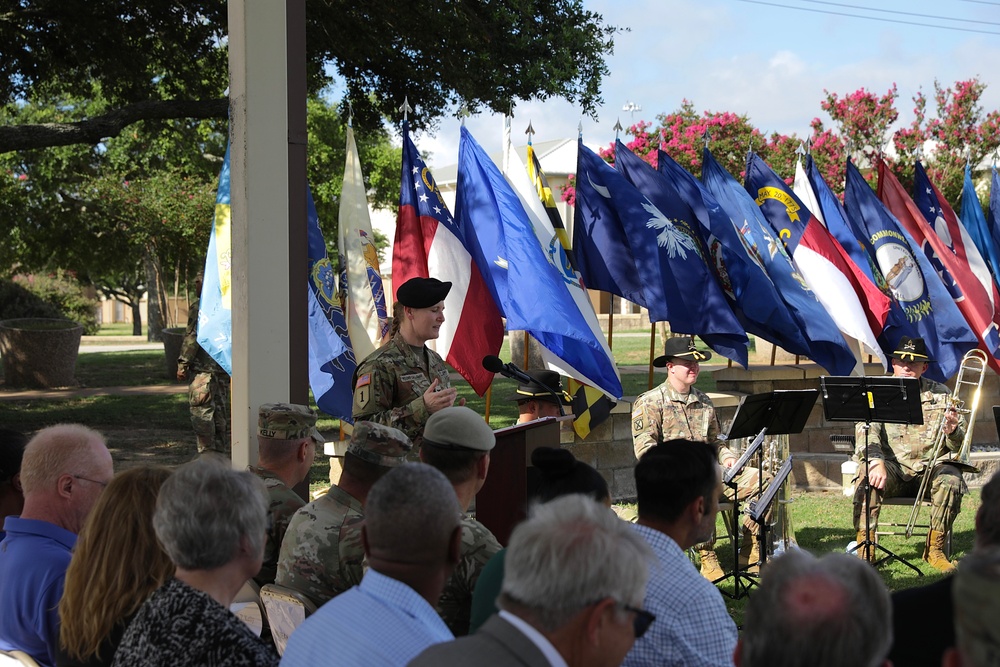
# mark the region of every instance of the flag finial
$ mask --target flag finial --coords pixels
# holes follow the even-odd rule
[[[807,155],[806,142],[801,142],[799,147],[796,150],[796,154],[801,158]]]
[[[535,132],[532,126],[530,119],[529,118],[529,123],[527,129],[526,127],[525,133],[528,137],[528,145],[532,145],[532,137]]]
[[[583,131],[582,120],[578,123],[578,140],[582,140],[582,135]]]
[[[620,122],[620,119],[617,119],[616,122],[615,126],[613,128],[616,134],[616,142],[617,142],[619,138],[619,134],[623,129],[623,128]]]
[[[398,109],[403,115],[403,119],[405,123],[408,119],[408,113],[412,112],[413,108],[408,104],[408,100],[407,96],[404,96],[404,100],[402,105]]]
[[[471,116],[471,112],[467,104],[463,103],[460,108],[458,112],[458,116],[461,120],[461,124],[464,128],[466,119]]]
[[[352,129],[353,125],[353,106],[350,99],[345,99],[344,102],[348,109],[348,115],[347,126]]]
[[[707,127],[702,136],[703,144],[703,149],[708,149],[712,136],[708,128]]]

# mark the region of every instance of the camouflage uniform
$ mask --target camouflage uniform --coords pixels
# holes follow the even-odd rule
[[[438,603],[438,612],[455,636],[467,635],[469,631],[473,591],[481,573],[486,564],[502,547],[490,531],[483,524],[466,515],[462,520],[462,536],[461,559],[445,586]]]
[[[275,582],[304,594],[318,606],[361,582],[365,555],[361,540],[361,528],[364,518],[361,502],[338,487],[333,485],[327,494],[301,508],[292,517],[281,545]]]
[[[253,579],[260,585],[274,583],[281,544],[292,516],[305,505],[305,501],[272,472],[263,469],[250,467],[249,470],[261,478],[268,490],[270,523],[265,544],[263,563],[260,571]]]
[[[189,392],[189,404],[193,429],[197,437],[197,445],[199,454],[209,449],[229,456],[231,442],[230,405],[230,375],[197,343],[197,330],[199,301],[195,300],[190,306],[187,326],[178,360],[178,370],[190,377]]]
[[[870,529],[874,531],[877,527],[879,512],[883,497],[916,496],[934,444],[933,440],[948,405],[949,391],[946,386],[925,378],[920,378],[921,400],[924,423],[920,425],[872,423],[868,438],[867,456],[872,460],[884,460],[887,477],[884,490],[871,489]],[[931,472],[930,493],[931,508],[930,530],[945,533],[950,528],[960,510],[962,495],[968,491],[961,472],[956,466],[940,464]],[[858,484],[854,495],[854,524],[856,532],[863,530],[862,516],[866,484]],[[954,431],[945,437],[944,444],[951,452],[960,450],[965,431],[965,423],[963,418]],[[861,463],[859,474],[864,475],[864,462],[866,458],[864,424],[856,424],[856,456]]]
[[[355,420],[366,420],[397,428],[412,440],[414,446],[412,459],[416,455],[429,414],[422,395],[428,388],[435,377],[439,379],[439,389],[450,388],[449,371],[443,360],[436,352],[424,346],[421,353],[406,343],[398,332],[390,341],[363,360],[357,369],[354,378],[353,416]]]
[[[647,450],[655,445],[675,439],[706,441],[718,447],[718,459],[720,464],[730,458],[738,458],[738,454],[719,440],[721,429],[714,406],[706,394],[693,386],[688,394],[678,392],[666,381],[659,386],[639,396],[632,409],[632,433],[635,452],[637,459]],[[736,479],[740,503],[759,498],[761,489],[759,485],[759,471],[755,468],[745,466]],[[759,524],[748,517],[743,524],[754,534],[759,534]],[[724,487],[724,499],[732,503],[734,490],[728,485]],[[768,488],[766,478],[762,489]]]
[[[362,581],[365,555],[361,539],[361,529],[364,519],[362,502],[334,484],[325,495],[299,509],[291,519],[281,544],[275,583],[291,588],[305,595],[318,606]],[[405,463],[412,445],[406,435],[397,429],[365,421],[357,421],[346,454],[387,470]]]

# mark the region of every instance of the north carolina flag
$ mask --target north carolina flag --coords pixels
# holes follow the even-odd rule
[[[341,270],[341,293],[345,295],[344,308],[350,338],[355,355],[362,360],[373,352],[389,331],[387,307],[376,247],[370,219],[365,185],[352,126],[348,126],[346,133],[346,160],[339,213],[339,247]]]
[[[879,200],[859,170],[849,160],[846,167],[845,206],[851,224],[857,227],[858,238],[864,240],[891,292],[907,318],[907,324],[912,330],[904,335],[923,338],[935,362],[929,366],[926,375],[935,381],[946,382],[958,369],[964,354],[976,346],[976,338],[925,255],[920,251],[913,239]]]
[[[220,176],[213,222],[204,271],[202,290],[199,303],[199,318],[197,335],[198,343],[228,374],[232,375],[232,270],[230,184],[230,152],[228,144]]]
[[[493,381],[493,374],[482,367],[482,357],[497,354],[503,342],[504,330],[500,311],[479,269],[473,261],[467,243],[469,231],[452,217],[430,172],[410,138],[408,123],[404,122],[401,194],[393,251],[393,277],[394,291],[412,277],[432,277],[453,283],[445,302],[445,320],[438,339],[427,343],[463,376],[481,397]]]
[[[823,304],[842,332],[864,344],[869,352],[878,356],[885,368],[887,359],[877,340],[889,311],[890,301],[861,271],[850,262],[844,250],[790,189],[757,154],[752,154],[748,161],[745,187],[785,245],[803,277]]]

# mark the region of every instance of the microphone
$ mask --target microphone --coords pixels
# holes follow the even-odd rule
[[[518,380],[519,382],[528,383],[535,382],[532,378],[523,371],[513,364],[505,364],[499,357],[490,355],[483,358],[482,363],[484,369],[494,373],[499,373],[506,377]]]

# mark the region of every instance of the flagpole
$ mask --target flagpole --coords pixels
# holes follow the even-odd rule
[[[648,389],[653,389],[653,382],[654,374],[652,362],[655,349],[655,340],[656,324],[651,322],[648,368]]]
[[[530,340],[528,331],[524,329],[523,334],[523,362],[522,366],[524,369],[528,369],[529,359],[529,350]]]
[[[608,340],[609,350],[613,350],[613,330],[614,308],[614,301],[615,295],[610,293],[610,300],[608,324]]]
[[[484,396],[485,402],[485,421],[487,425],[489,425],[491,408],[492,390],[492,382],[486,392]]]

